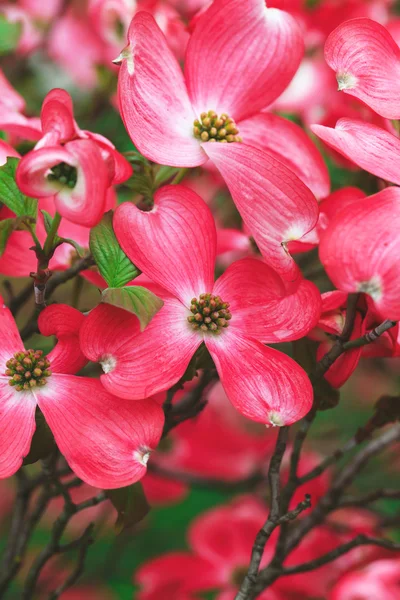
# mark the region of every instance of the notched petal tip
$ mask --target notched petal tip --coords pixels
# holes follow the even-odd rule
[[[129,45],[128,44],[121,52],[117,58],[111,61],[114,65],[120,66],[123,62],[125,59],[127,63],[127,68],[130,75],[134,74],[134,67],[133,54]]]
[[[277,411],[273,411],[268,414],[269,423],[265,424],[267,428],[272,427],[280,427],[285,426],[285,422],[281,414],[276,412]]]
[[[117,358],[112,355],[109,354],[102,356],[99,361],[99,363],[101,366],[104,373],[107,374],[111,372],[116,368],[117,364]]]
[[[358,78],[353,75],[349,73],[337,73],[336,76],[337,81],[338,85],[338,91],[341,91],[349,89],[354,89],[358,82]]]
[[[146,447],[144,447],[139,449],[134,452],[134,459],[145,467],[147,467],[147,464],[151,454],[151,449]]]

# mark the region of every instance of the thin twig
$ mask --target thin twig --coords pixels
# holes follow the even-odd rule
[[[367,444],[335,478],[331,487],[325,495],[320,500],[310,515],[305,516],[302,520],[288,536],[285,546],[279,561],[272,559],[269,565],[260,572],[255,590],[257,594],[267,588],[282,575],[285,569],[282,565],[285,558],[294,550],[310,531],[322,523],[328,514],[338,508],[345,491],[373,456],[377,455],[392,443],[400,440],[400,425],[395,425]]]
[[[280,574],[281,576],[290,575],[307,572],[318,568],[333,561],[357,547],[364,545],[372,545],[381,547],[389,550],[396,551],[400,550],[400,544],[384,539],[374,538],[361,534],[350,541],[339,546],[333,550],[315,559],[305,563],[284,568]]]
[[[84,270],[88,269],[95,264],[93,257],[90,255],[81,259],[76,262],[67,270],[54,273],[47,284],[46,298],[49,298],[55,290],[58,287],[64,283],[72,279],[77,275]]]
[[[16,316],[22,306],[30,299],[33,294],[33,283],[31,280],[28,285],[27,285],[16,295],[10,300],[9,304],[9,308],[13,315]]]
[[[74,569],[64,582],[53,592],[49,596],[49,600],[57,600],[64,592],[75,584],[82,574],[84,570],[87,553],[90,546],[94,541],[92,536],[94,527],[92,522],[85,530],[81,537],[67,545],[65,545],[62,551],[66,551],[77,548],[79,549],[76,565]]]
[[[288,427],[282,427],[279,431],[278,437],[274,453],[271,458],[268,474],[269,485],[271,492],[271,508],[266,522],[257,535],[253,547],[248,571],[246,575],[239,591],[234,600],[248,600],[251,596],[253,590],[256,583],[262,558],[264,553],[265,546],[275,528],[279,525],[280,513],[280,469],[287,443],[289,431]]]
[[[165,416],[165,423],[163,433],[163,438],[174,428],[180,423],[185,421],[198,415],[205,406],[207,402],[203,399],[205,390],[215,377],[215,371],[211,369],[205,371],[201,374],[200,379],[196,387],[192,390],[178,403],[169,408],[168,406]]]

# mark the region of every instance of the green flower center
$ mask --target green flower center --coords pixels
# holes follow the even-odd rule
[[[51,168],[47,178],[51,182],[58,182],[63,185],[69,187],[67,188],[73,189],[77,182],[77,170],[75,167],[63,162],[56,165]]]
[[[26,391],[38,386],[43,387],[47,382],[46,378],[51,375],[51,371],[49,370],[50,364],[49,360],[43,356],[42,350],[28,350],[15,353],[14,356],[7,361],[5,375],[10,377],[9,386],[15,386],[16,391]]]
[[[226,114],[221,114],[220,116],[214,111],[210,110],[210,111],[201,113],[200,118],[195,120],[194,123],[193,133],[196,138],[204,142],[223,142],[225,143],[240,142],[243,140],[239,135],[239,130],[234,120]]]
[[[228,327],[229,321],[232,317],[229,308],[229,303],[224,302],[219,296],[215,296],[211,294],[201,294],[199,299],[193,298],[191,302],[190,310],[192,314],[187,318],[193,329],[216,334],[221,333],[223,329]]]

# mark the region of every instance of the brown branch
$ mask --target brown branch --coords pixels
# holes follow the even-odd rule
[[[168,433],[180,423],[185,421],[198,415],[205,406],[207,402],[204,399],[204,393],[206,389],[216,376],[214,369],[207,369],[201,374],[200,379],[196,387],[185,396],[178,404],[174,405],[168,404],[165,414],[165,423],[162,437],[164,438]]]
[[[30,299],[33,294],[34,289],[31,280],[28,285],[23,288],[18,294],[11,298],[8,306],[14,317],[17,315],[21,307]]]
[[[64,508],[62,512],[56,520],[53,526],[50,539],[48,543],[38,555],[26,577],[25,584],[22,596],[22,600],[32,600],[35,596],[37,583],[43,568],[54,555],[70,550],[74,547],[78,546],[81,550],[77,565],[77,569],[71,574],[72,583],[68,583],[68,587],[73,583],[80,574],[80,570],[83,566],[88,546],[92,543],[92,528],[86,530],[86,535],[81,536],[74,544],[69,544],[61,545],[61,539],[68,524],[73,515],[85,509],[100,503],[106,499],[105,493],[100,494],[81,503],[76,505],[69,499],[65,501]],[[71,581],[69,577],[67,581]],[[52,596],[56,598],[59,596]]]
[[[373,503],[382,499],[400,499],[400,490],[395,490],[382,488],[369,493],[362,496],[347,496],[343,498],[340,502],[338,506],[340,508],[352,506],[357,506],[364,507],[369,504]]]
[[[260,572],[254,592],[258,593],[267,588],[286,571],[282,564],[288,555],[294,550],[310,531],[323,522],[329,513],[339,508],[344,492],[372,457],[378,454],[395,441],[400,441],[400,425],[395,425],[367,444],[336,477],[330,489],[315,507],[311,514],[305,517],[288,536],[278,561],[275,556],[268,566]],[[387,543],[382,540],[382,545]]]
[[[266,522],[257,535],[253,547],[249,567],[246,575],[239,591],[234,600],[248,600],[251,596],[256,583],[262,558],[264,553],[265,546],[272,533],[279,524],[280,514],[280,469],[287,443],[289,430],[288,427],[282,427],[279,432],[274,453],[271,458],[268,474],[269,485],[271,492],[271,508]]]
[[[400,425],[395,425],[367,444],[336,477],[330,489],[320,501],[311,514],[301,522],[288,541],[287,548],[288,552],[294,549],[299,543],[306,533],[322,522],[327,514],[328,514],[338,506],[345,491],[372,457],[378,454],[393,442],[400,440]]]
[[[346,342],[350,339],[354,326],[357,310],[357,305],[359,298],[359,294],[349,294],[347,302],[345,323],[341,334],[331,348],[322,358],[317,364],[313,374],[312,374],[311,379],[318,379],[324,375],[345,350],[343,349]]]
[[[359,348],[374,342],[382,335],[397,324],[397,321],[386,320],[385,321],[361,337],[356,339],[343,342],[342,337],[338,339],[329,351],[317,364],[314,374],[314,378],[319,378],[324,375],[339,357],[345,352],[351,349]]]
[[[284,568],[279,575],[284,576],[307,572],[318,568],[333,561],[357,547],[364,545],[372,545],[381,547],[389,550],[396,551],[400,550],[400,544],[389,540],[369,537],[361,533],[350,541],[339,546],[333,550],[315,559],[305,563]]]
[[[50,279],[47,284],[46,293],[46,298],[49,298],[55,290],[58,287],[63,284],[72,279],[81,272],[89,268],[95,264],[93,257],[90,255],[81,259],[76,262],[68,269],[64,271],[60,271],[53,273]]]
[[[84,570],[87,553],[90,546],[94,541],[92,537],[94,526],[92,522],[85,530],[81,537],[59,549],[63,552],[78,548],[79,549],[77,561],[75,568],[63,583],[53,592],[49,596],[49,600],[56,600],[68,589],[74,585],[83,573]]]

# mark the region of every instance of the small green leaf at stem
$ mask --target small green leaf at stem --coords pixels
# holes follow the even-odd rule
[[[115,526],[118,534],[127,529],[132,527],[141,521],[148,513],[150,508],[146,499],[141,482],[138,482],[133,485],[117,489],[109,490],[105,491],[106,495],[112,503],[118,513],[118,517]]]
[[[102,276],[105,280],[110,288],[120,288],[130,281],[137,277],[140,273],[139,269],[133,264],[123,251],[118,242],[114,232],[112,223],[113,217],[112,211],[108,211],[104,216],[101,222],[92,229],[90,233],[90,250]]]
[[[139,286],[128,286],[121,288],[107,288],[102,293],[102,302],[124,309],[136,315],[139,319],[141,330],[146,327],[157,312],[161,309],[164,304],[162,300],[146,288]]]
[[[0,221],[0,257],[4,253],[8,240],[11,234],[15,228],[15,224],[16,220],[13,218],[8,218]]]
[[[19,160],[18,158],[13,157],[9,157],[4,165],[0,167],[0,201],[4,204],[18,217],[26,216],[35,219],[37,218],[37,213],[38,201],[22,194],[18,187],[15,179],[15,175]]]

